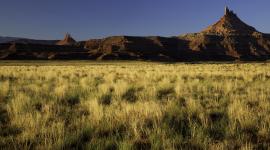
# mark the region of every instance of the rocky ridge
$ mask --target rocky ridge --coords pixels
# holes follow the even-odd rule
[[[267,60],[270,56],[270,35],[259,32],[255,28],[250,26],[245,23],[232,11],[226,7],[224,15],[219,21],[203,30],[202,32],[184,35],[176,37],[161,37],[157,36],[147,37],[121,36],[115,36],[102,39],[91,39],[86,41],[76,42],[68,33],[62,41],[52,41],[52,44],[46,44],[30,42],[11,42],[3,44],[0,44],[0,59],[80,59],[103,60],[143,60],[166,61],[220,61],[243,60]]]

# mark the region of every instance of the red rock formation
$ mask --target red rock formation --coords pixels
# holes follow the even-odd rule
[[[26,40],[22,43],[10,44],[0,44],[0,59],[89,59],[102,60],[106,59],[113,60],[136,60],[175,61],[215,61],[238,60],[265,60],[270,58],[270,35],[259,32],[254,28],[241,21],[235,13],[227,8],[226,7],[224,16],[216,23],[199,33],[189,34],[178,37],[160,37],[156,36],[152,37],[113,36],[102,39],[97,39],[79,42],[76,42],[68,33],[64,40],[57,42],[57,45],[47,45],[48,41],[40,41],[45,44],[39,44],[35,41],[31,40],[31,43],[26,43],[30,40]]]
[[[222,56],[226,56],[230,57],[234,60],[236,59],[245,60],[268,59],[270,55],[270,36],[262,33],[256,30],[255,28],[248,25],[239,19],[237,15],[226,7],[224,16],[216,23],[210,26],[201,32],[193,34],[189,34],[179,37],[188,41],[189,48],[193,51],[196,51],[200,53],[200,56],[207,56],[210,60],[213,59],[218,58]]]
[[[70,34],[66,34],[64,39],[58,42],[57,41],[57,45],[72,45],[76,44],[76,41],[72,38]]]
[[[259,31],[256,30],[256,29],[250,26],[245,23],[232,11],[227,8],[229,7],[226,7],[225,10],[225,14],[218,22],[213,25],[210,26],[201,33],[207,34],[224,35],[243,35],[252,34]]]

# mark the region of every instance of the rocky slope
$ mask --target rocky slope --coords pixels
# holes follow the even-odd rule
[[[226,8],[224,16],[216,23],[199,33],[188,34],[177,37],[143,37],[121,36],[115,36],[102,39],[92,39],[87,41],[77,42],[68,34],[65,36],[64,40],[58,41],[51,41],[51,44],[32,42],[30,41],[5,43],[0,45],[0,59],[83,59],[106,60],[144,60],[167,61],[216,61],[239,60],[267,60],[270,56],[270,35],[259,32],[259,31],[243,22],[235,13]]]

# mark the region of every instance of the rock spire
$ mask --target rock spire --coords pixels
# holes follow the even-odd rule
[[[67,34],[66,34],[64,39],[58,42],[57,41],[57,45],[72,45],[76,43],[76,42],[68,32]]]
[[[225,13],[224,15],[219,21],[205,29],[202,33],[207,34],[226,35],[242,35],[253,34],[254,32],[258,32],[256,29],[250,26],[245,23],[231,10],[226,6],[225,9]]]

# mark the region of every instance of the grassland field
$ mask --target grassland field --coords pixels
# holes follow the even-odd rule
[[[270,63],[205,63],[201,64],[134,62],[90,62],[86,61],[54,62],[39,61],[41,62],[0,61],[0,149],[99,149],[103,150],[150,149],[158,150],[177,149],[204,149],[208,150],[227,149],[269,149],[270,143]]]

